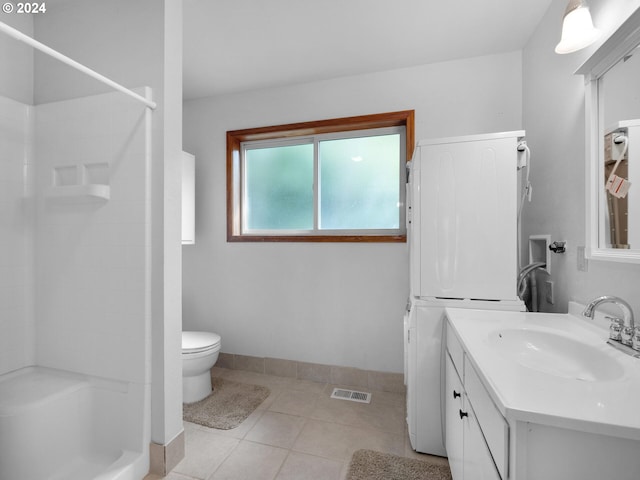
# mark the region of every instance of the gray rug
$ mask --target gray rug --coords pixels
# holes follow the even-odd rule
[[[347,475],[345,480],[452,480],[451,473],[447,466],[423,460],[412,459],[370,450],[358,450],[353,454]]]
[[[270,391],[267,387],[245,384],[214,377],[212,380],[213,392],[204,399],[198,402],[183,405],[183,420],[217,429],[228,430],[236,427],[250,415],[269,395]]]

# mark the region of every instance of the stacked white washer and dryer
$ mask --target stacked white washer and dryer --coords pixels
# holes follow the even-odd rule
[[[407,188],[407,221],[410,256],[410,297],[404,321],[405,363],[405,381],[407,388],[407,421],[411,445],[415,451],[445,456],[442,399],[444,378],[442,363],[443,315],[446,307],[522,311],[526,309],[516,292],[518,268],[517,249],[518,168],[519,156],[518,146],[524,141],[524,130],[490,134],[419,141],[409,168],[409,182]]]

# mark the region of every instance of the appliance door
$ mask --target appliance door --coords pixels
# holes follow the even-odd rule
[[[409,327],[406,331],[405,344],[408,350],[407,363],[407,421],[410,440],[413,449],[419,452],[442,456],[446,455],[443,438],[443,424],[441,416],[441,383],[443,378],[441,372],[442,339],[444,307],[441,302],[413,301],[409,316]]]
[[[419,146],[421,152],[415,156],[419,166],[414,165],[413,240],[419,244],[420,255],[413,255],[410,262],[418,262],[419,268],[412,275],[413,284],[419,283],[419,290],[414,289],[413,294],[420,297],[466,298],[490,300],[516,300],[517,255],[516,250],[517,220],[517,137]]]

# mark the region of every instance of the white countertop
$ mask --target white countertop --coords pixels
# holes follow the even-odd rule
[[[608,329],[602,328],[603,322],[593,321],[577,315],[461,309],[447,308],[447,315],[451,325],[461,341],[471,363],[480,376],[497,407],[508,421],[524,421],[632,439],[640,440],[640,360],[625,354],[606,344]],[[618,378],[599,381],[588,381],[558,376],[525,366],[502,353],[491,344],[490,335],[498,329],[531,329],[553,332],[576,340],[594,349],[594,356],[602,354],[610,357],[622,367]]]

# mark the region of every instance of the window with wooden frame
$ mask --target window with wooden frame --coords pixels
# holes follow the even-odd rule
[[[227,132],[227,241],[354,242],[406,242],[405,206],[406,162],[412,157],[414,141],[414,110],[240,130]]]

